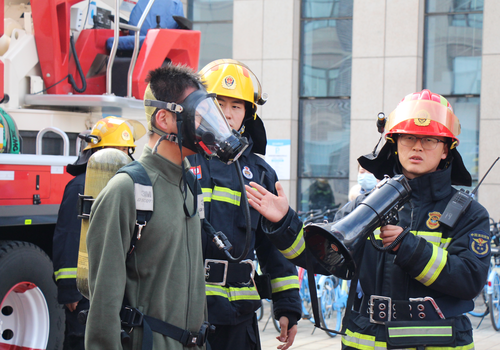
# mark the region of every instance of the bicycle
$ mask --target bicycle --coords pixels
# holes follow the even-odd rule
[[[488,297],[488,309],[490,314],[493,327],[496,331],[500,331],[500,249],[500,238],[499,227],[500,223],[493,222],[490,226],[490,230],[492,234],[491,247],[492,258],[488,277],[485,289]]]
[[[490,314],[493,327],[496,331],[500,331],[500,254],[499,247],[492,247],[492,259],[494,262],[492,268],[488,277],[486,288],[486,292],[488,296],[488,307]]]
[[[471,316],[482,318],[477,327],[478,329],[486,316],[490,315],[493,327],[496,331],[500,331],[500,250],[499,252],[500,242],[499,223],[490,218],[491,246],[491,258],[490,267],[486,284],[479,295],[474,300],[475,304],[477,304],[477,299],[482,296],[483,300],[483,305],[484,309],[482,308],[478,310],[477,307],[473,310],[468,312]]]
[[[319,318],[320,324],[326,329],[339,331],[341,327],[342,319],[346,307],[348,294],[345,288],[346,281],[341,280],[334,276],[317,275],[315,277],[318,298]],[[312,315],[312,306],[309,288],[310,288],[307,277],[307,271],[302,268],[298,268],[300,289],[299,291],[302,301],[303,319],[307,319],[315,325],[315,321]],[[337,333],[326,330],[324,331],[331,337],[335,337]]]
[[[281,329],[279,325],[279,321],[274,318],[274,314],[273,303],[271,299],[261,299],[261,307],[255,311],[257,316],[257,320],[260,321],[263,319],[264,313],[264,300],[268,301],[270,305],[270,313],[266,322],[262,330],[264,332],[266,328],[268,323],[269,323],[270,319],[272,319],[274,327],[278,332],[279,333],[281,333]],[[261,273],[259,265],[258,260],[254,260],[254,264],[257,272]]]

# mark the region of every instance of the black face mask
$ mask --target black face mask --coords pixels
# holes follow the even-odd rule
[[[231,129],[216,99],[216,95],[207,93],[204,89],[198,89],[190,94],[181,104],[162,102],[164,101],[145,100],[145,105],[168,110],[172,112],[176,113],[178,129],[177,142],[181,142],[182,146],[208,157],[217,157],[223,162],[227,164],[231,164],[241,155],[248,145],[248,140],[235,131]],[[159,132],[156,128],[155,132]]]

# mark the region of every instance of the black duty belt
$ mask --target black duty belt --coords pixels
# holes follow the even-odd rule
[[[206,322],[203,323],[198,333],[194,333],[153,317],[145,315],[135,308],[128,306],[124,306],[121,310],[120,315],[122,327],[126,329],[126,333],[131,333],[134,327],[143,327],[143,337],[142,350],[152,350],[153,340],[152,332],[156,332],[164,335],[178,341],[186,347],[203,346],[206,342],[208,333],[214,331],[215,327]],[[122,334],[122,342],[124,342],[125,337]]]
[[[366,309],[371,323],[384,324],[390,321],[430,321],[434,320],[445,319],[445,316],[437,304],[432,297],[415,298],[411,298],[408,300],[393,300],[389,297],[375,295],[371,295],[367,304],[365,303],[361,310]]]
[[[219,285],[223,286],[229,283],[238,283],[250,285],[254,285],[255,267],[252,260],[244,260],[239,263],[231,263],[226,260],[206,259],[205,262],[205,280],[207,284]]]

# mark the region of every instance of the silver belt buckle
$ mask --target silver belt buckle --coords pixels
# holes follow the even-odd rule
[[[381,296],[375,295],[371,295],[370,297],[369,310],[369,315],[370,321],[371,323],[380,324],[384,324],[386,323],[382,321],[378,321],[373,318],[373,316],[375,312],[384,313],[387,315],[387,321],[391,321],[392,303],[392,301],[390,297]],[[374,310],[374,305],[375,307],[374,301],[377,300],[386,300],[388,305],[387,306],[387,310]],[[380,315],[378,316],[381,318],[386,318],[384,317],[380,317]]]
[[[209,278],[209,274],[210,268],[209,263],[221,264],[225,265],[224,268],[223,280],[220,282],[211,282],[207,281],[206,282],[207,284],[224,286],[226,283],[228,268],[228,261],[226,260],[206,259],[205,260],[205,278],[206,280]]]

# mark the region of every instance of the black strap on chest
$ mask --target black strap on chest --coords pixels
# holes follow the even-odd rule
[[[124,329],[122,333],[122,342],[126,342],[129,338],[128,334],[132,331],[134,327],[143,327],[143,335],[142,350],[151,350],[153,347],[153,337],[152,332],[157,332],[178,341],[187,347],[204,346],[209,331],[213,331],[214,327],[207,322],[203,322],[199,332],[194,333],[158,319],[141,313],[138,309],[132,307],[125,297],[123,303],[120,313],[121,324]],[[131,177],[134,183],[134,191],[142,190],[146,192],[150,191],[151,196],[146,195],[145,199],[149,198],[153,202],[153,193],[152,184],[148,174],[140,162],[134,161],[119,169],[116,173],[126,173]],[[126,259],[128,260],[135,249],[137,242],[141,238],[142,230],[153,215],[153,210],[136,209],[136,222]],[[197,190],[196,179],[192,173],[188,172],[187,177],[189,186],[192,192]],[[137,206],[138,193],[135,193]],[[136,184],[143,186],[138,188]]]
[[[122,336],[122,341],[128,337],[128,333],[132,331],[134,327],[143,327],[143,339],[141,349],[144,350],[151,350],[153,347],[153,337],[152,332],[156,332],[178,341],[186,347],[192,347],[197,346],[202,347],[206,342],[208,333],[214,331],[215,327],[210,325],[207,321],[203,322],[198,333],[194,333],[153,317],[142,314],[138,309],[127,306],[123,306],[121,310],[120,315],[122,325],[125,329],[125,336]]]
[[[153,200],[152,194],[153,194],[152,184],[148,174],[140,162],[134,161],[123,167],[116,172],[118,173],[126,173],[133,179],[134,185],[138,184],[149,188],[151,195],[151,200]],[[136,222],[133,235],[132,234],[129,250],[127,254],[127,260],[130,258],[132,253],[135,249],[138,240],[140,240],[142,233],[142,229],[146,226],[148,221],[151,219],[153,212],[152,210],[144,210],[136,209]],[[136,192],[136,199],[138,195]]]

